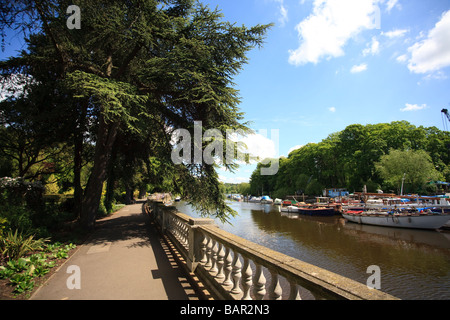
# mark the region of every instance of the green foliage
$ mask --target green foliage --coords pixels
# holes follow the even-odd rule
[[[9,279],[10,284],[14,287],[14,293],[21,294],[31,291],[35,286],[35,278],[42,277],[48,273],[50,269],[56,266],[56,259],[68,259],[68,252],[77,247],[72,244],[63,244],[58,242],[53,244],[49,244],[45,246],[40,247],[42,251],[28,256],[15,259],[10,259],[4,266],[0,266],[0,279]]]
[[[17,230],[13,233],[12,230],[9,230],[2,240],[2,245],[0,246],[3,249],[2,254],[10,259],[16,260],[26,255],[30,252],[38,250],[42,250],[42,245],[48,240],[44,239],[34,239],[34,236],[25,236]]]
[[[430,157],[427,152],[420,150],[415,151],[411,150],[391,150],[388,154],[382,156],[379,162],[375,163],[376,167],[385,183],[387,185],[399,192],[404,177],[404,191],[424,191],[426,182],[441,180],[442,176],[435,168]]]
[[[74,98],[79,98],[83,99],[93,97],[96,99],[96,103],[102,106],[102,112],[107,122],[115,122],[119,121],[125,124],[127,129],[132,130],[138,130],[133,124],[138,121],[137,117],[131,114],[133,110],[132,106],[139,106],[146,104],[148,97],[145,95],[139,95],[137,88],[130,84],[100,77],[96,75],[77,70],[67,75],[67,87],[75,92]],[[136,116],[140,113],[135,111]]]
[[[250,184],[248,183],[243,182],[243,183],[236,184],[232,183],[224,183],[223,186],[223,193],[230,194],[239,194],[246,195],[251,193],[250,190]]]
[[[374,192],[381,187],[387,190],[399,190],[399,182],[408,169],[406,184],[409,192],[426,192],[425,183],[429,181],[438,179],[450,182],[450,133],[442,131],[434,127],[428,128],[415,126],[405,121],[398,122],[364,125],[351,125],[340,132],[334,133],[319,143],[310,143],[290,153],[288,158],[280,158],[280,168],[278,174],[274,176],[260,176],[260,163],[251,176],[251,192],[256,195],[260,194],[261,190],[279,198],[296,193],[303,193],[311,195],[320,195],[323,188],[346,188],[350,191],[362,191],[365,184],[370,191]],[[396,163],[397,171],[395,171],[392,163]]]
[[[4,231],[6,228],[8,223],[6,218],[0,217],[0,243],[2,243],[4,232]]]
[[[26,94],[17,94],[4,102],[5,120],[10,124],[0,142],[4,154],[0,152],[1,159],[9,159],[18,175],[33,179],[46,179],[52,174],[67,185],[72,183],[76,193],[76,206],[80,213],[80,220],[88,227],[92,225],[99,210],[103,185],[106,180],[109,184],[105,205],[100,211],[109,211],[116,195],[115,188],[131,194],[135,188],[144,189],[148,186],[182,194],[201,208],[202,212],[210,212],[224,217],[233,211],[226,205],[219,188],[219,180],[213,166],[205,163],[176,166],[170,163],[171,143],[167,128],[192,130],[194,121],[202,121],[204,129],[220,129],[224,134],[227,129],[249,131],[238,106],[241,98],[232,80],[248,61],[247,52],[262,45],[267,31],[271,25],[241,26],[225,21],[221,12],[191,0],[153,0],[149,1],[83,0],[77,2],[83,12],[81,30],[69,30],[65,22],[67,1],[41,1],[37,4],[22,0],[13,5],[1,4],[2,14],[1,26],[25,31],[27,47],[19,57],[0,62],[0,68],[7,81],[13,81],[13,75],[20,72],[28,82]],[[237,163],[226,163],[227,168],[235,170]],[[82,184],[81,172],[90,172]],[[77,168],[72,170],[73,156],[77,161]]]

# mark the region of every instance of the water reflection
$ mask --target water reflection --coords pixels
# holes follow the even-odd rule
[[[229,204],[240,214],[231,220],[232,225],[216,222],[223,229],[246,239],[304,261],[318,266],[365,284],[369,275],[365,272],[370,265],[380,266],[382,275],[381,284],[383,291],[403,299],[450,299],[450,234],[433,231],[400,229],[361,225],[349,223],[339,216],[331,217],[313,217],[290,213],[279,212],[277,206],[233,202]],[[186,203],[177,203],[179,210],[194,217],[198,216]]]

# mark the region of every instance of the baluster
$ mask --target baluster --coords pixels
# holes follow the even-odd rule
[[[223,281],[223,285],[228,286],[234,285],[231,279],[232,265],[233,260],[231,256],[231,251],[229,247],[226,247],[224,262],[224,270],[225,280]]]
[[[294,282],[290,282],[290,294],[288,299],[291,300],[302,300],[300,294],[299,290],[299,286],[295,283]]]
[[[184,230],[184,224],[180,219],[179,221],[179,225],[180,241],[182,245],[184,245],[186,240]]]
[[[257,264],[255,274],[253,278],[253,292],[256,300],[261,300],[264,298],[266,291],[265,287],[266,281],[261,265]]]
[[[206,258],[207,260],[205,264],[205,268],[210,268],[212,266],[211,257],[212,239],[208,236],[207,236],[206,253]]]
[[[216,279],[220,281],[221,280],[225,279],[225,276],[223,271],[224,263],[225,252],[223,247],[224,247],[222,243],[218,243],[218,254],[217,261],[218,271],[216,277]]]
[[[252,281],[252,270],[251,268],[249,259],[243,256],[244,260],[243,272],[242,281],[243,290],[244,296],[243,294],[242,300],[251,300],[250,292]]]
[[[236,294],[240,294],[242,291],[239,285],[242,275],[241,271],[242,269],[242,265],[239,258],[239,254],[235,251],[233,262],[232,272],[233,286],[231,293]]]
[[[188,238],[189,230],[188,226],[184,223],[182,225],[183,243],[185,247],[188,247],[189,245],[188,240],[189,240]]]
[[[218,269],[217,268],[217,256],[218,252],[217,245],[217,241],[213,239],[212,252],[211,257],[212,265],[210,270],[209,271],[213,273],[217,273]]]
[[[206,252],[206,248],[208,241],[207,242],[207,238],[202,232],[202,240],[200,246],[200,252],[201,256],[200,263],[204,265],[206,264],[207,260]]]
[[[178,240],[177,235],[176,221],[175,218],[173,216],[169,216],[171,217],[170,220],[170,230],[173,235],[174,235]]]
[[[172,217],[173,228],[173,232],[175,236],[175,238],[179,241],[180,241],[179,230],[179,223],[178,219],[177,219],[174,217]]]
[[[271,282],[269,288],[269,298],[272,300],[281,300],[282,294],[282,289],[279,281],[279,277],[278,273],[275,272],[277,271],[270,270],[271,276]]]

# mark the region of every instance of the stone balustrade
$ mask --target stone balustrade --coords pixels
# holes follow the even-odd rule
[[[202,282],[216,299],[231,300],[259,300],[266,299],[275,300],[288,299],[292,300],[311,299],[381,300],[396,300],[397,298],[377,290],[369,288],[365,285],[257,244],[234,235],[217,227],[212,219],[195,219],[177,211],[175,207],[166,206],[160,201],[151,200],[144,204],[145,210],[156,222],[161,231],[169,237],[186,262],[188,267]]]

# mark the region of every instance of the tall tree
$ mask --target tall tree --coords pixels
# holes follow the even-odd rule
[[[168,161],[171,149],[169,129],[178,128],[192,129],[194,121],[202,121],[203,129],[248,129],[242,122],[243,116],[238,108],[239,96],[231,81],[247,61],[246,53],[253,48],[261,45],[269,25],[259,25],[251,28],[239,27],[223,21],[220,11],[210,9],[192,0],[162,0],[100,1],[88,0],[74,1],[81,9],[81,29],[69,30],[66,24],[68,1],[58,0],[44,0],[40,1],[20,0],[13,5],[2,2],[1,26],[25,28],[32,34],[28,37],[42,50],[38,52],[23,52],[19,60],[11,59],[0,66],[4,70],[9,70],[14,65],[20,65],[23,74],[35,75],[29,67],[34,62],[42,67],[48,64],[54,67],[48,76],[64,89],[53,93],[57,96],[75,98],[75,105],[86,107],[79,109],[80,127],[89,126],[92,134],[90,141],[95,143],[95,151],[91,173],[83,196],[81,212],[81,224],[88,229],[93,228],[108,167],[118,133],[122,131],[139,136],[144,134],[146,126],[160,130],[157,156]],[[220,196],[218,176],[211,164],[190,162],[182,168],[170,167],[179,174],[182,184],[193,186],[198,189],[187,188],[190,198],[204,212],[213,212],[223,218],[232,211]],[[144,147],[150,148],[152,143],[148,140]],[[231,168],[234,164],[224,163]]]

